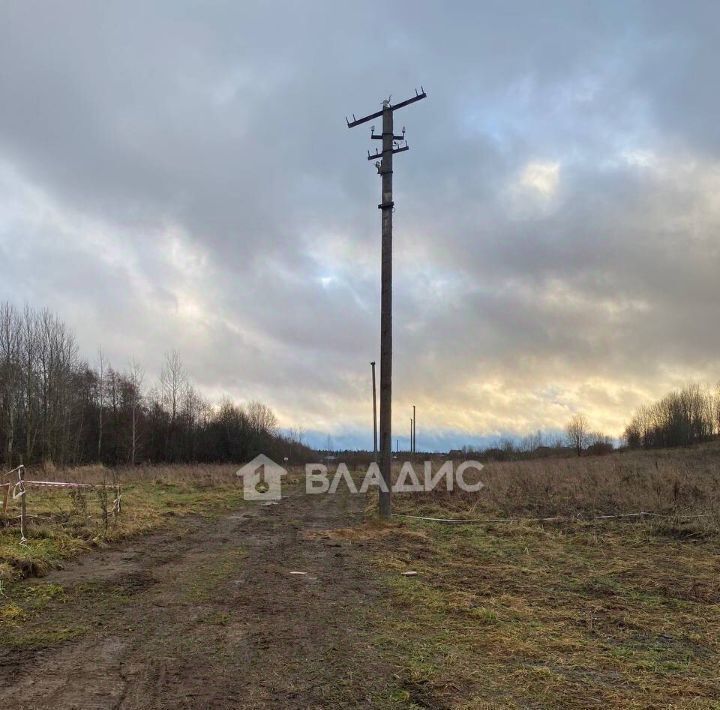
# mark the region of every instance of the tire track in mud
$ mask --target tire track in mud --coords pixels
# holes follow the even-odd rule
[[[364,498],[357,496],[310,496],[291,488],[290,496],[271,506],[252,504],[214,521],[197,518],[178,521],[171,530],[88,555],[43,580],[64,586],[67,600],[54,602],[23,628],[28,643],[0,649],[0,705],[18,708],[116,708],[124,710],[167,708],[311,708],[371,706],[371,700],[386,687],[391,669],[377,660],[373,649],[368,611],[378,594],[363,558],[362,542],[332,541],[313,534],[326,529],[349,527],[361,521]],[[56,628],[76,630],[76,637],[55,645],[32,642]]]

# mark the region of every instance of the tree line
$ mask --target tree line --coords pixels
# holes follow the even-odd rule
[[[633,415],[623,434],[623,439],[628,448],[666,448],[691,445],[720,437],[720,382],[714,391],[696,384],[690,384],[679,390],[670,392],[658,401],[641,407]],[[516,441],[505,437],[497,446],[484,449],[469,447],[449,452],[454,455],[475,455],[483,459],[499,461],[565,455],[571,452],[578,456],[585,454],[594,455],[611,453],[614,449],[613,438],[592,430],[585,415],[577,412],[567,423],[563,437],[556,434],[546,435],[539,431]]]
[[[625,430],[624,437],[628,446],[632,448],[660,448],[682,446],[709,440],[720,433],[720,388],[714,393],[693,383],[678,391],[671,392],[657,402],[641,407],[634,415]]]
[[[266,405],[254,401],[242,407],[227,399],[213,406],[195,390],[177,352],[167,352],[157,384],[146,388],[144,370],[134,361],[124,371],[113,368],[100,352],[96,366],[81,358],[73,332],[48,309],[37,310],[27,306],[21,310],[7,302],[0,304],[0,452],[7,467],[49,461],[61,466],[100,462],[112,465],[146,462],[241,462],[263,453],[277,460],[306,460],[312,453],[301,441],[301,435],[285,436],[280,433],[275,415]]]
[[[487,447],[464,446],[460,449],[450,450],[449,455],[455,458],[463,458],[474,457],[482,461],[508,461],[580,455],[603,455],[614,451],[614,440],[601,432],[592,430],[584,414],[578,413],[573,416],[565,427],[565,433],[537,431],[518,439],[506,437],[499,440],[497,444]]]

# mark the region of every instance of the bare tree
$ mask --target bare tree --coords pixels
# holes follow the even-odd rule
[[[131,386],[130,397],[131,421],[130,464],[135,466],[137,453],[138,431],[138,415],[142,400],[142,394],[141,390],[144,377],[144,371],[137,362],[133,359],[130,364],[129,373],[128,378]]]
[[[519,450],[524,453],[532,453],[543,445],[543,435],[540,429],[534,433],[528,434],[521,439],[518,446]]]
[[[183,364],[178,352],[174,350],[165,354],[165,359],[160,377],[161,393],[163,404],[171,417],[171,423],[175,423],[177,416],[181,397],[187,384],[187,380]]]
[[[246,411],[251,430],[256,434],[268,434],[273,435],[277,433],[277,428],[278,424],[276,416],[268,406],[257,401],[252,401],[247,406]]]
[[[165,456],[170,460],[174,460],[179,456],[178,435],[178,415],[182,397],[188,385],[187,379],[182,361],[178,352],[174,350],[165,354],[165,361],[162,368],[160,379],[160,390],[163,407],[170,417],[169,425],[167,429],[165,441]]]
[[[21,369],[20,356],[22,336],[22,327],[18,312],[10,303],[3,303],[0,307],[0,376],[2,380],[2,418],[5,430],[5,460],[8,468],[12,468],[19,392],[21,385]]]
[[[291,427],[288,432],[288,436],[287,437],[290,442],[299,444],[303,444],[303,439],[305,435],[305,430],[301,425],[296,427]]]
[[[97,392],[98,396],[98,428],[97,451],[97,460],[101,462],[102,452],[103,420],[104,396],[104,360],[102,350],[101,348],[98,349],[99,371],[99,375]]]
[[[0,457],[10,466],[21,460],[29,464],[46,459],[61,465],[93,462],[99,460],[136,462],[142,456],[155,461],[197,460],[210,461],[244,461],[263,451],[278,455],[293,452],[299,457],[307,455],[298,430],[294,441],[279,435],[277,419],[268,406],[252,401],[245,409],[229,404],[214,409],[190,386],[178,353],[166,354],[158,392],[143,393],[143,371],[135,361],[125,374],[112,370],[101,349],[94,367],[79,359],[74,336],[64,323],[48,310],[36,310],[26,306],[21,312],[8,303],[0,303]]]
[[[710,439],[718,429],[718,417],[717,400],[713,393],[696,385],[689,385],[681,390],[670,393],[657,402],[639,408],[632,418],[625,431],[625,438],[629,446],[641,446],[647,448],[682,446]]]
[[[38,342],[38,318],[36,312],[26,305],[23,312],[22,325],[22,343],[21,341],[24,389],[25,449],[26,461],[33,460],[34,449],[37,436],[38,405],[37,364]]]
[[[186,383],[183,394],[183,418],[186,430],[186,437],[185,457],[192,461],[196,460],[196,433],[198,426],[198,421],[202,415],[204,407],[204,403],[201,397],[190,383]]]
[[[74,337],[64,324],[46,308],[38,313],[35,321],[37,357],[36,361],[40,395],[40,416],[42,456],[62,464],[67,454],[70,436],[70,413],[73,394],[72,376],[77,367],[77,348]]]
[[[566,427],[566,435],[569,446],[574,447],[579,457],[587,442],[589,434],[589,427],[586,417],[581,412],[574,415]]]

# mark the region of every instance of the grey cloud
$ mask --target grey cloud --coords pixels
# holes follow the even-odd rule
[[[374,110],[389,92],[399,99],[423,82],[430,99],[401,115],[411,147],[396,167],[396,412],[402,429],[402,409],[411,399],[423,403],[440,442],[449,431],[470,435],[558,427],[573,408],[597,409],[597,420],[617,433],[632,406],[687,377],[716,377],[719,336],[704,326],[718,309],[716,178],[718,141],[713,75],[719,58],[714,34],[719,12],[714,3],[579,2],[375,3],[354,7],[339,3],[123,2],[50,4],[26,0],[4,4],[0,36],[0,168],[0,227],[5,297],[53,307],[75,329],[89,358],[101,342],[120,363],[135,354],[153,372],[164,349],[179,347],[204,391],[263,397],[279,410],[284,423],[355,432],[365,419],[368,360],[376,358],[379,342],[379,184],[363,153],[369,146],[365,127],[347,131],[343,117]],[[545,193],[521,181],[529,165],[557,166],[557,184]],[[396,21],[382,26],[388,6]],[[49,209],[37,218],[38,202]]]

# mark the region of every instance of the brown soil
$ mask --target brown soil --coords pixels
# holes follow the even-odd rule
[[[13,642],[0,645],[0,706],[18,708],[144,708],[302,708],[373,707],[392,682],[392,668],[377,660],[372,644],[368,607],[376,602],[377,591],[360,554],[364,539],[344,540],[321,534],[323,530],[352,527],[361,521],[361,497],[307,496],[296,490],[277,505],[249,504],[240,511],[213,521],[195,519],[178,521],[169,531],[86,556],[42,580],[63,586],[65,594],[24,623]]]

